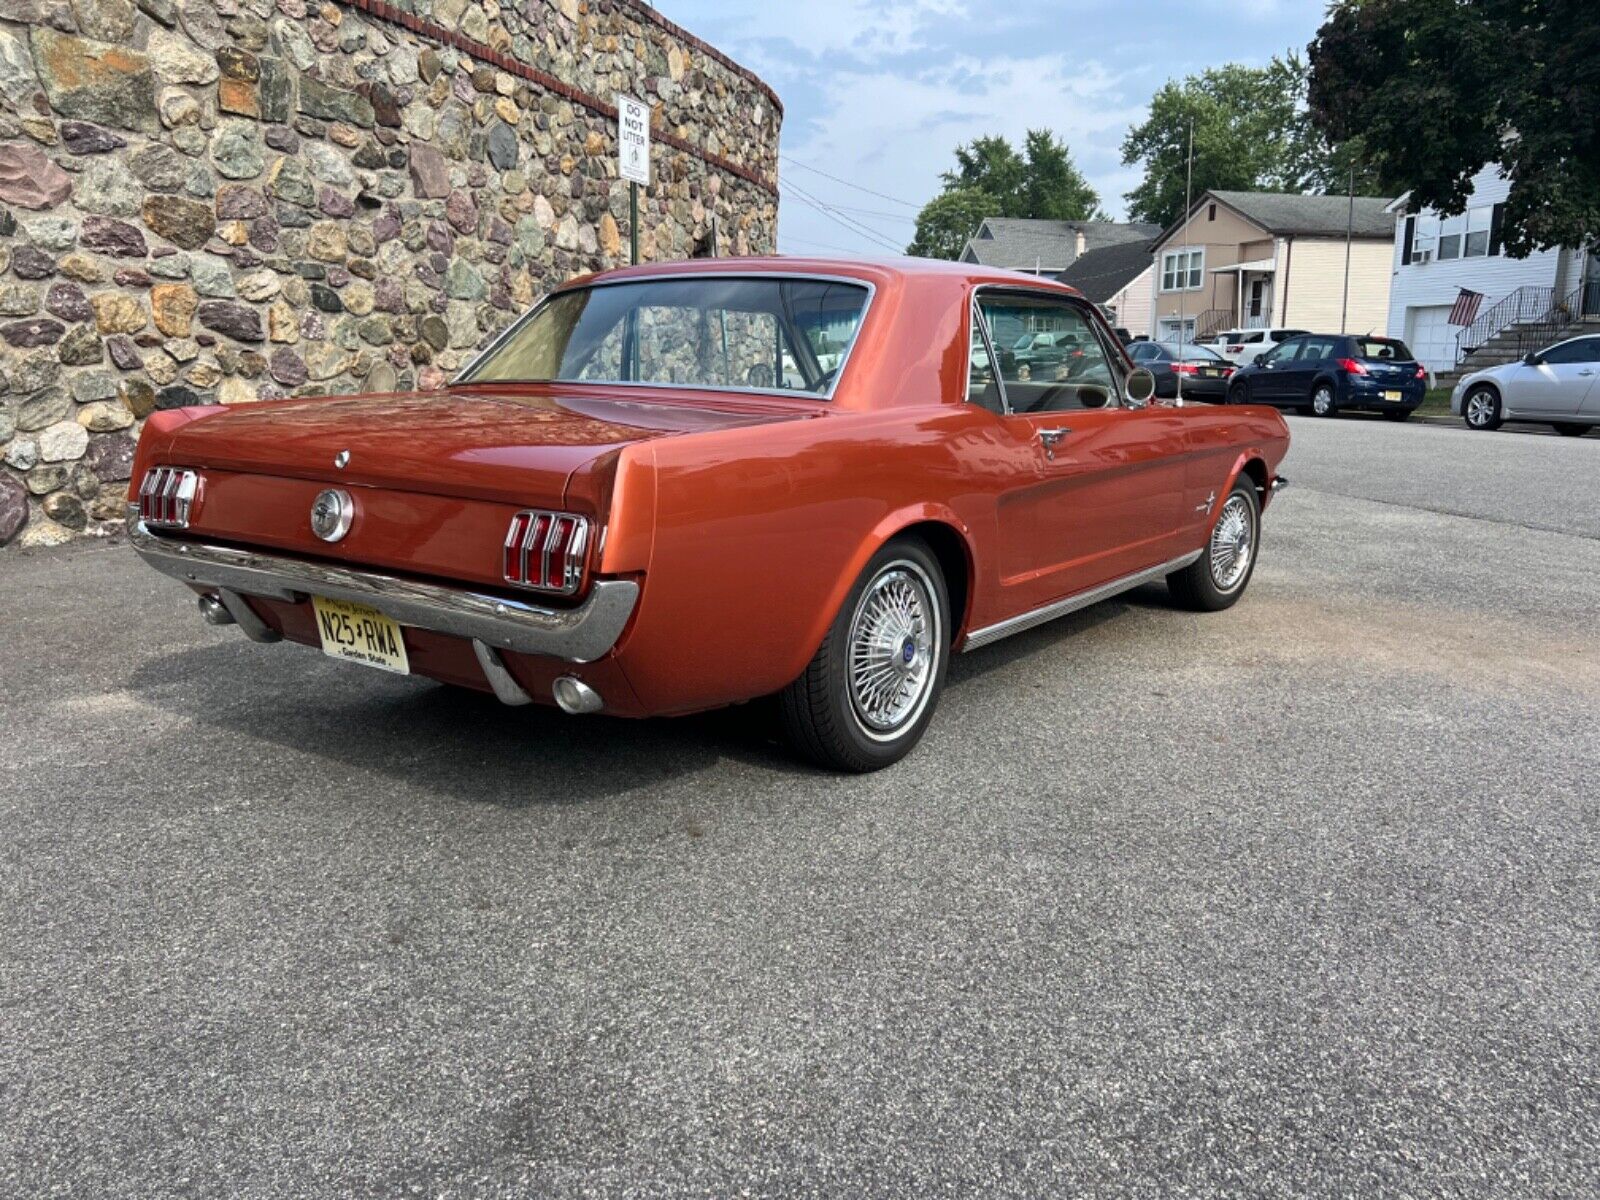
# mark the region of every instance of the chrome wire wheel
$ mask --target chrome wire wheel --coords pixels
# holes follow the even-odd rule
[[[1212,580],[1219,591],[1227,594],[1241,585],[1250,568],[1255,544],[1255,519],[1249,501],[1235,492],[1223,505],[1209,542],[1209,564]]]
[[[920,716],[932,693],[943,635],[933,584],[918,564],[902,559],[885,564],[863,590],[850,625],[847,644],[850,708],[862,732],[876,741],[890,741]]]

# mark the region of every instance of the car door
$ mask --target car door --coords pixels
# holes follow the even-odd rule
[[[1506,409],[1519,416],[1560,418],[1577,416],[1591,392],[1600,368],[1600,338],[1584,337],[1558,344],[1545,351],[1536,365],[1520,364],[1507,382]]]
[[[1281,343],[1265,353],[1258,373],[1253,374],[1249,381],[1252,399],[1278,404],[1288,399],[1295,361],[1302,347],[1302,339],[1292,339]]]
[[[1317,377],[1332,369],[1332,363],[1338,339],[1324,336],[1311,336],[1298,339],[1299,349],[1292,362],[1282,376],[1285,399],[1291,403],[1302,404],[1308,403],[1313,384]]]
[[[1059,334],[1077,334],[1080,356],[1048,373],[1059,378],[1039,379],[996,354],[1004,410],[999,419],[1014,468],[1002,482],[997,508],[1000,583],[1006,609],[1020,613],[1171,559],[1186,485],[1184,424],[1176,408],[1152,406],[1132,407],[1125,403],[1120,355],[1114,358],[1086,303],[1069,298],[1019,289],[980,288],[973,317],[982,332],[1021,319],[1052,327]]]

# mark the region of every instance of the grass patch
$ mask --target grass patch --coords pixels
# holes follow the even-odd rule
[[[1415,411],[1418,415],[1437,416],[1451,416],[1450,406],[1451,388],[1434,388],[1428,390],[1422,403]]]

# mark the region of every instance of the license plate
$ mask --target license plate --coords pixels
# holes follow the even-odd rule
[[[398,623],[375,609],[341,600],[313,596],[312,600],[323,652],[330,657],[359,663],[395,673],[409,674],[409,666],[401,629]]]
[[[1221,372],[1213,369],[1206,369],[1202,371],[1202,375],[1207,378],[1216,378],[1220,376]]]
[[[1394,390],[1387,390],[1383,392],[1383,399],[1390,401],[1402,401],[1404,397],[1402,392]]]

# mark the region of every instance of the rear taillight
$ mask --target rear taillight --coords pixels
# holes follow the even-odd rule
[[[1419,364],[1416,369],[1415,376],[1416,379],[1424,379],[1428,376],[1425,367]]]
[[[196,471],[172,467],[155,467],[148,471],[140,488],[139,507],[141,520],[147,527],[187,528],[199,494],[200,478]]]
[[[1345,372],[1352,375],[1367,375],[1368,371],[1364,364],[1357,360],[1349,358],[1342,358],[1337,360],[1337,365]]]
[[[1244,348],[1244,344],[1238,344],[1236,345],[1228,345],[1226,349],[1229,354],[1242,352]]]
[[[576,593],[582,585],[589,534],[589,519],[575,514],[527,509],[513,516],[503,548],[503,576],[509,582],[518,586],[563,594]]]

